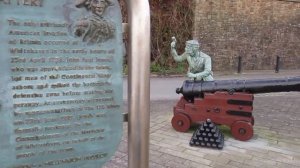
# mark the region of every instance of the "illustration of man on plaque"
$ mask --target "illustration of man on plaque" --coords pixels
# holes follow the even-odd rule
[[[85,42],[89,44],[94,44],[106,42],[108,40],[114,38],[115,30],[116,32],[115,24],[111,21],[103,17],[104,13],[109,6],[113,6],[113,4],[112,0],[77,0],[75,4],[77,8],[81,8],[83,7],[90,12],[91,12],[91,15],[81,19],[77,21],[75,25],[75,29],[74,33],[76,37],[81,37],[83,42]]]

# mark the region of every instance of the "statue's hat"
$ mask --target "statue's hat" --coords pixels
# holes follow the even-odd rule
[[[186,41],[186,45],[195,46],[200,46],[199,42],[196,40],[188,40],[190,41]]]
[[[89,5],[91,1],[92,0],[76,0],[75,5],[77,8],[86,7],[86,5]],[[109,6],[113,5],[113,1],[111,0],[104,0],[108,3],[108,7]]]

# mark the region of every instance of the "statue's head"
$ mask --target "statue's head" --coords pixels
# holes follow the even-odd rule
[[[200,45],[198,41],[196,40],[188,40],[190,41],[186,41],[186,43],[185,52],[191,56],[195,56],[198,51],[199,51],[200,47]]]
[[[113,5],[113,4],[112,0],[77,0],[76,5],[77,8],[85,7],[87,10],[91,10],[94,14],[100,17],[102,17],[102,16],[105,11],[107,7]]]

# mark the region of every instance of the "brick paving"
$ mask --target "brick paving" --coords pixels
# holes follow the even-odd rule
[[[292,92],[288,93],[277,93],[261,94],[255,95],[254,107],[253,114],[255,118],[254,135],[252,139],[246,142],[236,140],[229,134],[230,130],[223,126],[221,129],[225,135],[225,145],[223,150],[219,150],[199,147],[190,147],[189,142],[194,130],[192,129],[186,133],[177,132],[171,127],[172,109],[178,100],[151,101],[150,134],[150,168],[242,168],[251,168],[255,167],[264,168],[293,168],[300,167],[300,92]],[[105,168],[128,168],[127,143],[127,123],[124,123],[124,134],[118,150],[111,160],[106,164]]]

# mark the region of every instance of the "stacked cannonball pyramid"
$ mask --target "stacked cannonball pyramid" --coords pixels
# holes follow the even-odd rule
[[[210,147],[213,148],[222,149],[224,145],[224,136],[222,133],[214,123],[209,119],[207,119],[206,122],[205,122],[199,126],[199,127],[194,133],[191,139],[190,144],[192,146]]]

